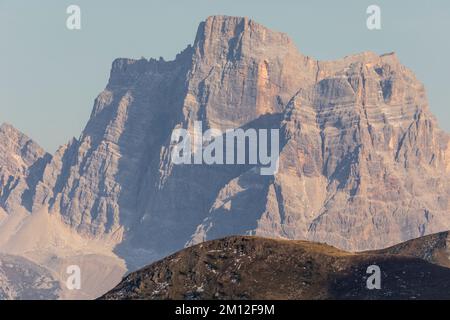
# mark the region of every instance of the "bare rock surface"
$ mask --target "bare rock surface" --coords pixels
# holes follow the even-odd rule
[[[395,255],[376,251],[369,253],[349,253],[324,244],[302,241],[268,239],[255,237],[229,237],[224,239],[210,241],[183,250],[164,259],[128,275],[118,286],[99,298],[107,300],[152,300],[165,299],[188,300],[220,300],[224,299],[243,300],[279,300],[368,299],[372,300],[425,299],[449,299],[450,269],[426,261],[419,258],[403,255],[400,249]],[[367,286],[368,277],[367,268],[375,265],[380,268],[380,288],[369,290]],[[428,239],[422,243],[422,238],[414,241],[426,247]]]
[[[46,163],[52,157],[42,149],[38,144],[15,128],[9,124],[5,123],[0,126],[0,207],[3,212],[11,212],[19,210],[24,205],[29,205],[31,200],[29,196],[28,190],[33,187],[39,178]]]

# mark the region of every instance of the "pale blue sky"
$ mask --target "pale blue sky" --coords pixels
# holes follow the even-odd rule
[[[450,132],[450,43],[448,39],[450,30],[450,0],[411,1],[403,0],[378,1],[372,0],[312,0],[308,1],[292,0],[265,1],[261,0],[167,0],[163,1],[139,0],[42,0],[38,1],[20,0],[0,0],[0,122],[9,122],[27,134],[51,152],[74,136],[78,137],[89,117],[94,99],[107,83],[111,63],[116,57],[145,58],[162,56],[167,60],[172,58],[194,40],[198,23],[210,15],[219,14],[247,16],[273,29],[289,34],[301,52],[319,59],[336,59],[349,54],[370,50],[380,53],[395,51],[403,63],[412,69],[427,88],[431,108],[443,128]],[[65,27],[66,9],[69,4],[78,4],[82,11],[82,31],[70,31]],[[382,31],[369,31],[366,27],[366,8],[371,4],[380,5],[382,12]]]

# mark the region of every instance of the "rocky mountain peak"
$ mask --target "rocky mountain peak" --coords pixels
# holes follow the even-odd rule
[[[396,55],[365,52],[333,61],[319,61],[301,54],[286,34],[270,30],[248,18],[212,16],[200,24],[195,40],[172,61],[160,59],[118,59],[113,62],[109,83],[96,99],[91,116],[80,137],[62,148],[26,181],[22,190],[25,195],[3,192],[2,201],[25,203],[30,212],[44,209],[61,216],[64,222],[80,233],[92,237],[113,237],[118,244],[116,251],[128,260],[130,267],[141,265],[187,245],[232,234],[253,234],[277,238],[306,239],[324,242],[349,250],[375,249],[429,233],[450,229],[449,136],[440,130],[429,109],[424,87],[411,70],[402,65]],[[200,121],[205,129],[276,128],[281,130],[280,170],[272,177],[260,177],[253,166],[174,165],[171,161],[171,134],[176,127],[192,130],[195,121]],[[4,138],[1,145],[9,156],[20,153],[27,141],[15,135],[15,144]],[[35,160],[43,153],[36,151]]]
[[[202,56],[213,56],[220,59],[233,57],[237,59],[243,56],[256,56],[264,51],[275,50],[279,51],[288,50],[295,48],[294,44],[286,34],[279,32],[273,31],[258,23],[246,17],[216,16],[211,16],[199,25],[196,37],[193,46],[199,48]]]
[[[0,164],[2,169],[10,171],[12,173],[25,170],[34,164],[34,163],[47,154],[38,144],[14,127],[7,123],[3,123],[0,127]]]

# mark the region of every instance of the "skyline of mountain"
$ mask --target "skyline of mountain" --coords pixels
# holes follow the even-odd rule
[[[366,29],[367,7],[375,3],[369,1],[347,0],[345,5],[328,0],[315,2],[286,0],[279,2],[248,0],[239,4],[223,0],[214,2],[199,0],[195,6],[180,0],[158,1],[137,1],[127,6],[118,1],[100,0],[95,1],[79,0],[78,4],[82,12],[82,29],[78,31],[67,30],[65,22],[68,3],[45,0],[38,3],[30,2],[25,4],[12,0],[3,0],[1,4],[0,35],[5,40],[0,46],[3,58],[0,62],[0,95],[2,99],[0,106],[0,123],[9,122],[35,140],[48,152],[52,154],[73,136],[78,138],[91,112],[92,100],[104,87],[113,60],[119,56],[138,59],[142,56],[172,60],[182,47],[192,42],[198,23],[210,15],[219,14],[234,16],[247,16],[274,30],[286,32],[303,54],[322,61],[340,59],[349,54],[370,50],[379,54],[395,50],[404,65],[412,69],[427,89],[432,110],[438,118],[441,128],[450,131],[450,114],[447,107],[450,95],[447,89],[447,76],[450,72],[450,43],[442,40],[442,33],[450,27],[450,2],[443,0],[433,0],[430,4],[415,0],[403,4],[394,1],[380,0],[376,3],[382,10],[382,29],[374,31]],[[318,24],[316,17],[320,17],[323,23]]]

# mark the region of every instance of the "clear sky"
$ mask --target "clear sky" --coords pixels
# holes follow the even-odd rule
[[[411,0],[313,0],[189,0],[121,0],[42,0],[38,1],[20,0],[0,0],[0,122],[9,122],[27,134],[51,152],[74,136],[78,137],[87,121],[96,95],[103,90],[107,82],[111,63],[117,57],[141,58],[163,57],[168,61],[194,40],[198,23],[210,15],[217,14],[248,16],[272,29],[285,32],[290,35],[302,53],[323,60],[336,59],[349,54],[370,50],[380,53],[395,51],[403,63],[412,69],[427,88],[431,109],[445,130],[450,131],[450,0],[415,1]],[[381,7],[382,31],[369,31],[366,27],[366,7],[374,3]],[[66,8],[72,4],[80,5],[82,29],[78,31],[71,31],[66,28]]]

